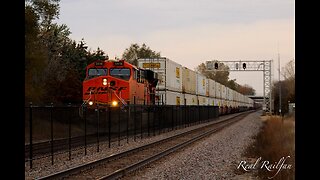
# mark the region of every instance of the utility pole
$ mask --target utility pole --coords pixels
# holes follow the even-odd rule
[[[281,108],[282,110],[281,105],[281,87],[280,72],[280,58],[279,47],[279,43],[278,46],[278,64],[279,78],[279,113],[280,117],[282,113],[281,112]]]

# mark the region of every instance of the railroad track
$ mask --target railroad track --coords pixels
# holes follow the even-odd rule
[[[127,174],[140,168],[161,158],[186,146],[194,142],[218,131],[242,119],[253,111],[248,112],[242,113],[234,117],[221,121],[213,122],[206,126],[195,129],[176,135],[142,146],[117,154],[114,154],[99,160],[94,161],[77,167],[72,168],[43,177],[38,179],[77,179],[81,178],[90,179],[116,179],[122,177]]]

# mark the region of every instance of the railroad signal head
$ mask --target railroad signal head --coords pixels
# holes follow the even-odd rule
[[[215,65],[215,69],[218,69],[218,63],[217,62],[213,65]]]
[[[246,69],[246,63],[243,63],[243,69]]]

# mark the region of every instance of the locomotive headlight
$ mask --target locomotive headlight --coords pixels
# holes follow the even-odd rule
[[[103,79],[103,80],[102,84],[105,85],[107,85],[107,79]]]
[[[112,106],[117,106],[118,104],[118,102],[116,101],[112,101]]]
[[[93,105],[93,101],[89,101],[89,104],[90,106]]]

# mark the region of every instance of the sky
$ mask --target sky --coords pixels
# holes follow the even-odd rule
[[[61,0],[59,19],[55,20],[59,24],[66,24],[70,29],[71,33],[70,38],[79,42],[83,38],[89,48],[93,51],[99,47],[112,59],[121,57],[126,48],[135,43],[140,44],[144,43],[153,50],[161,53],[161,56],[166,57],[180,64],[193,70],[200,64],[210,60],[230,61],[241,60],[273,60],[272,79],[279,80],[278,67],[280,58],[280,70],[291,60],[295,59],[294,20],[294,0],[185,0]],[[255,89],[257,95],[263,95],[263,72],[235,72],[231,71],[229,76],[230,80],[235,78],[237,83],[242,85],[247,84]]]

